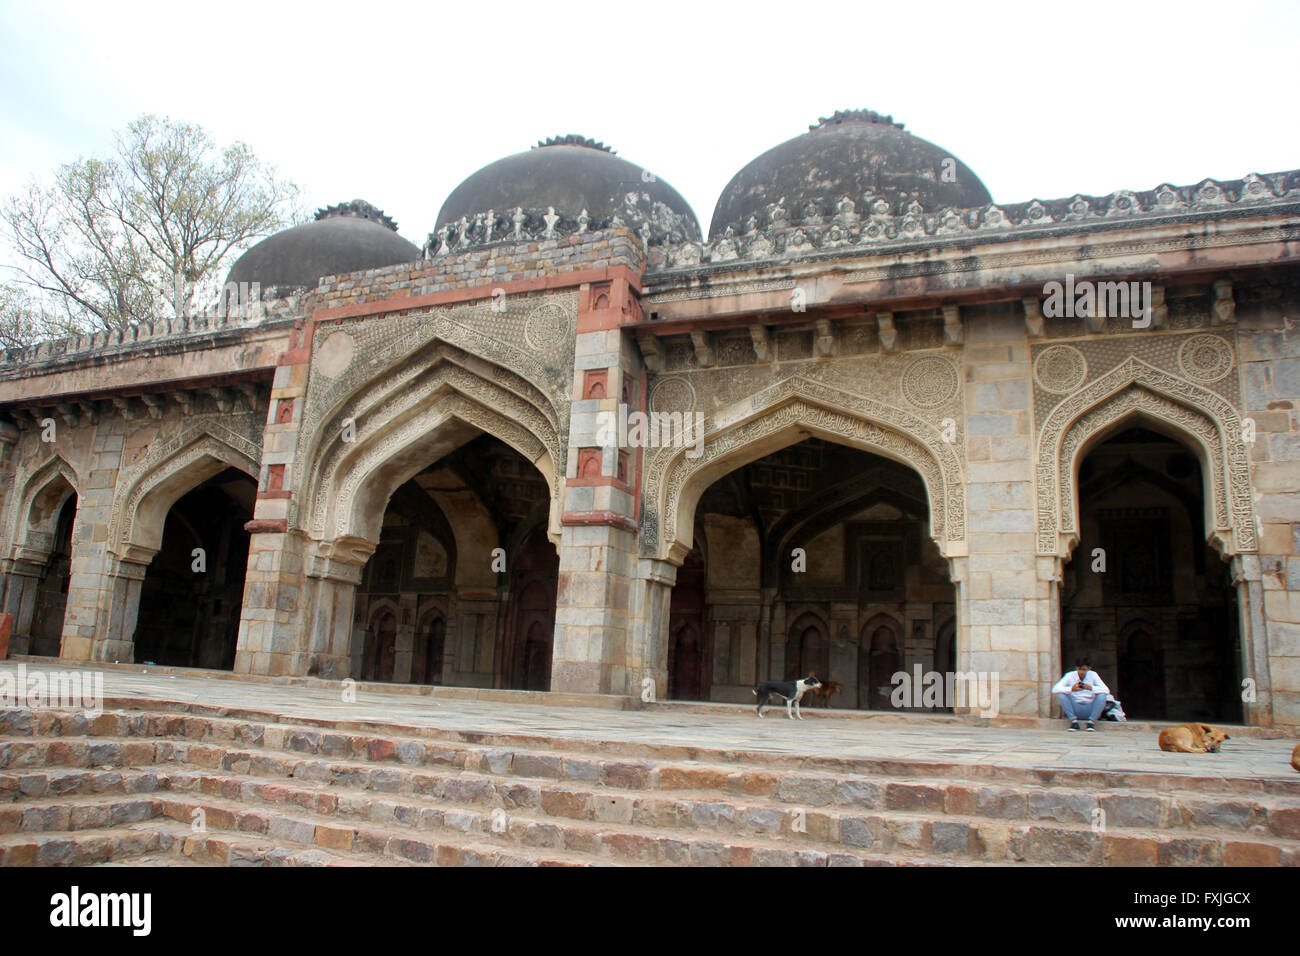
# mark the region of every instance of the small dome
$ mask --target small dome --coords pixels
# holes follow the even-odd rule
[[[606,145],[575,134],[543,140],[530,150],[509,156],[487,165],[464,180],[447,198],[439,213],[434,230],[493,211],[497,217],[508,217],[512,209],[543,210],[550,208],[567,218],[577,218],[585,211],[593,225],[621,214],[627,207],[627,194],[646,194],[652,204],[662,203],[679,221],[683,239],[699,239],[700,231],[695,213],[677,191],[656,176],[619,157]]]
[[[263,290],[271,288],[314,287],[321,277],[415,261],[421,258],[420,248],[398,235],[394,221],[366,201],[356,200],[317,211],[315,221],[278,232],[252,247],[233,264],[226,283],[257,282]]]
[[[946,207],[969,208],[991,204],[991,195],[976,175],[950,152],[904,131],[902,124],[869,110],[839,111],[809,128],[808,132],[772,148],[748,164],[727,184],[715,208],[710,229],[711,239],[721,235],[729,225],[742,232],[747,219],[753,215],[763,227],[768,206],[780,202],[793,219],[801,216],[809,202],[818,206],[819,215],[833,215],[835,204],[847,195],[863,214],[871,211],[863,206],[867,196],[888,202],[895,213],[914,200],[930,213]]]

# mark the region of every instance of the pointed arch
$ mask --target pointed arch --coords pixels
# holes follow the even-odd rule
[[[203,482],[229,468],[237,469],[257,482],[259,469],[260,449],[253,443],[214,421],[198,421],[187,424],[175,437],[156,444],[143,459],[120,473],[108,533],[108,550],[120,558],[137,563],[147,563],[161,546],[164,526],[168,512],[180,498]]]
[[[690,549],[695,508],[704,490],[717,478],[748,463],[812,435],[898,461],[920,473],[929,503],[931,534],[945,557],[965,551],[965,493],[961,465],[952,442],[944,441],[939,428],[909,412],[798,376],[775,384],[722,410],[705,423],[702,453],[693,458],[685,448],[659,450],[648,462],[642,553],[679,562]]]
[[[1079,466],[1088,451],[1097,443],[1136,418],[1190,446],[1200,460],[1206,491],[1206,535],[1225,556],[1257,550],[1257,537],[1249,481],[1249,469],[1239,414],[1224,397],[1130,355],[1115,368],[1059,403],[1048,415],[1038,437],[1037,466],[1038,552],[1067,558],[1079,539],[1079,505],[1075,491]]]
[[[435,344],[410,359],[416,365],[372,378],[335,404],[316,434],[306,437],[299,463],[304,491],[301,506],[291,508],[290,517],[319,541],[350,537],[374,539],[384,506],[395,489],[430,464],[485,431],[526,457],[546,479],[551,501],[547,533],[558,542],[562,470],[564,466],[563,440],[555,410],[539,391],[520,376],[446,345]]]
[[[68,498],[80,494],[80,484],[76,471],[68,461],[57,454],[35,469],[21,485],[21,490],[15,496],[11,522],[12,532],[9,557],[18,560],[43,562],[52,548],[59,513]]]

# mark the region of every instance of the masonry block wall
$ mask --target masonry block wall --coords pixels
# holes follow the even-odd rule
[[[1242,605],[1242,614],[1253,616],[1255,629],[1263,628],[1267,639],[1256,642],[1257,673],[1267,677],[1250,689],[1260,698],[1248,704],[1259,720],[1300,726],[1300,289],[1289,284],[1258,301],[1239,305],[1235,344],[1240,360],[1243,412],[1254,424],[1255,440],[1248,447],[1251,464],[1251,481],[1260,533],[1258,555],[1244,555],[1234,570],[1251,595]]]
[[[966,343],[962,351],[966,404],[965,437],[969,554],[961,559],[959,616],[961,635],[958,670],[999,673],[1000,710],[1008,714],[1035,714],[1048,704],[1046,692],[1060,663],[1052,623],[1055,583],[1041,579],[1035,553],[1033,422],[1029,399],[1030,357],[1025,325],[1015,303],[966,310]]]

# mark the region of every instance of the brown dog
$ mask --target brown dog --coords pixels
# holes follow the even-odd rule
[[[834,681],[828,680],[820,683],[818,687],[811,689],[810,694],[816,694],[822,707],[830,707],[830,698],[835,694],[843,691],[842,683]]]
[[[1291,762],[1292,768],[1300,772],[1300,743],[1296,747],[1293,751]]]
[[[1159,735],[1158,741],[1160,749],[1167,752],[1196,753],[1218,752],[1223,742],[1230,739],[1229,735],[1209,725],[1200,723],[1190,723],[1163,729]]]

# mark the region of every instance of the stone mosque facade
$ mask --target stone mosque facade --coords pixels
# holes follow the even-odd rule
[[[831,706],[888,711],[895,672],[995,672],[1002,718],[1053,716],[1049,687],[1079,655],[1088,655],[1132,716],[1300,726],[1300,171],[1063,199],[996,203],[971,169],[884,115],[852,110],[826,118],[742,168],[718,200],[707,239],[688,204],[660,177],[577,135],[552,139],[472,173],[448,198],[421,249],[367,202],[342,203],[251,248],[231,269],[224,305],[201,314],[4,352],[0,372],[0,559],[13,654],[229,669],[237,673],[749,703],[754,682],[813,673],[844,685]],[[703,425],[683,441],[611,440],[601,423],[636,418]]]

